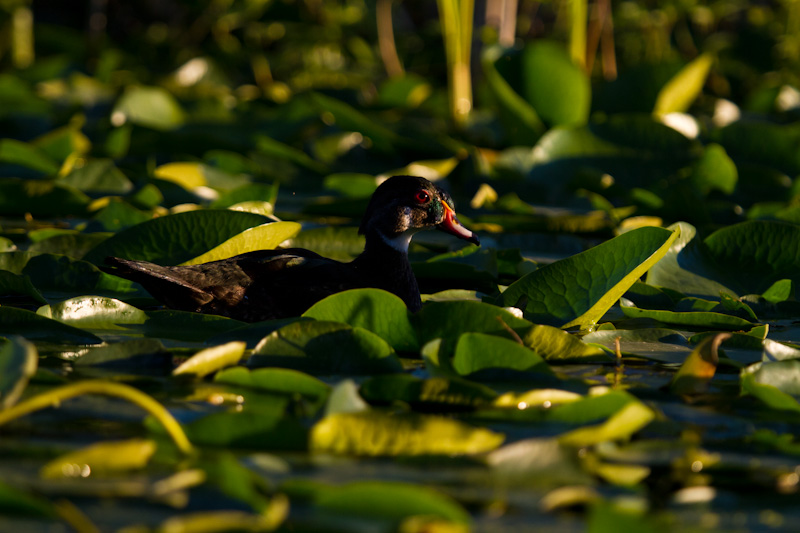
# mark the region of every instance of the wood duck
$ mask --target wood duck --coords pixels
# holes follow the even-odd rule
[[[106,258],[107,272],[139,283],[156,299],[170,308],[219,315],[252,322],[300,315],[316,302],[331,294],[349,289],[373,287],[389,291],[401,298],[413,313],[421,308],[420,292],[407,255],[412,236],[418,231],[434,227],[477,245],[480,241],[473,232],[462,226],[456,217],[452,200],[444,190],[424,178],[411,176],[396,176],[386,180],[373,193],[359,228],[366,240],[365,250],[351,262],[344,263],[323,257],[313,251],[297,248],[254,251],[222,260],[191,266],[160,266],[152,263],[111,257]]]

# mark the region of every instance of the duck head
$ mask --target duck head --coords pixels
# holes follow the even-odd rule
[[[424,178],[412,176],[394,176],[383,182],[374,192],[363,217],[359,232],[368,236],[377,235],[394,248],[403,252],[407,252],[411,237],[418,231],[429,228],[436,228],[479,246],[479,238],[459,222],[456,216],[452,199],[446,191]]]

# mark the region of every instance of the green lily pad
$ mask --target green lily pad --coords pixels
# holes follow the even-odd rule
[[[496,301],[503,306],[518,306],[524,302],[526,317],[533,321],[567,328],[573,326],[590,327],[597,323],[603,315],[628,289],[642,275],[666,253],[678,234],[661,228],[643,227],[623,234],[584,252],[542,267],[528,274],[507,288]]]
[[[741,388],[742,394],[748,394],[755,397],[772,409],[800,413],[800,403],[793,396],[782,391],[773,385],[758,382],[754,374],[761,368],[761,363],[757,363],[742,370],[740,378]]]
[[[38,217],[72,216],[82,216],[86,214],[88,206],[91,200],[86,194],[70,186],[51,180],[23,180],[15,178],[1,178],[0,183],[0,211],[7,215],[24,215],[28,213]]]
[[[471,520],[468,512],[452,498],[430,487],[393,481],[359,481],[328,488],[317,493],[314,498],[314,505],[331,513],[367,519],[387,521],[397,527],[406,518],[417,516],[429,517],[457,524],[469,524]]]
[[[102,264],[106,257],[115,256],[133,260],[143,260],[165,265],[176,265],[198,256],[219,245],[245,230],[269,222],[264,216],[227,210],[201,210],[181,213],[153,219],[121,231],[98,245],[87,253],[84,259],[95,264]]]
[[[216,346],[199,351],[179,366],[173,370],[173,375],[188,374],[192,374],[198,377],[203,377],[223,368],[237,364],[241,359],[244,354],[246,343],[239,341],[233,341],[228,343]]]
[[[458,338],[452,362],[453,369],[462,376],[466,376],[484,369],[499,368],[537,372],[551,374],[551,370],[541,355],[521,344],[504,338],[482,333],[465,333]]]
[[[116,299],[96,296],[87,296],[66,300],[59,303],[43,306],[37,310],[37,314],[73,326],[91,329],[125,330],[125,324],[143,324],[147,318],[146,313],[135,307]]]
[[[747,373],[752,376],[756,383],[772,386],[785,393],[795,396],[800,396],[800,360],[792,359],[762,363],[747,368]]]
[[[543,40],[538,40],[526,46],[522,53],[521,63],[523,76],[523,84],[522,93],[543,120],[552,125],[569,125],[584,124],[588,119],[591,101],[591,89],[590,82],[584,71],[572,62],[561,44]]]
[[[631,318],[650,318],[665,323],[700,328],[730,330],[747,330],[754,326],[752,322],[736,316],[713,312],[679,312],[663,310],[650,310],[637,308],[629,301],[623,298],[620,302],[620,306],[624,315]]]
[[[185,265],[194,265],[224,259],[248,252],[266,249],[273,249],[286,240],[292,238],[300,232],[300,224],[293,222],[272,222],[247,229],[197,257],[183,263]]]
[[[84,350],[79,353],[79,357],[72,360],[76,366],[102,366],[111,368],[142,369],[149,371],[166,369],[172,366],[172,357],[170,353],[159,340],[150,338],[123,341]]]
[[[158,130],[171,130],[180,127],[185,122],[185,113],[172,95],[164,89],[159,87],[130,86],[125,91],[115,105],[111,115],[113,124],[118,127],[127,122]]]
[[[235,412],[222,412],[210,414],[184,425],[187,436],[192,442],[200,445],[226,448],[230,447],[269,450],[304,450],[307,446],[308,430],[302,426],[298,420],[283,416],[288,400],[284,398],[273,398],[271,403],[259,402],[257,410],[246,410]]]
[[[483,385],[455,377],[449,378],[436,377],[427,379],[422,379],[406,374],[394,374],[373,377],[361,384],[360,393],[363,398],[371,402],[389,403],[400,401],[415,405],[433,405],[443,407],[475,407],[487,404],[497,397],[497,393],[490,388]]]
[[[133,190],[133,184],[115,165],[111,159],[101,159],[99,160],[90,160],[80,167],[74,169],[67,175],[59,179],[60,183],[69,185],[88,194],[125,195]]]
[[[28,248],[28,252],[47,253],[58,255],[64,255],[78,259],[82,258],[85,253],[109,237],[109,233],[88,233],[69,232],[56,234],[33,243]]]
[[[99,344],[103,342],[100,338],[87,331],[38,315],[33,312],[6,306],[0,306],[0,335],[19,335],[31,340],[44,340],[56,342],[66,342],[80,344]]]
[[[15,251],[0,254],[0,269],[7,270],[19,275],[28,276],[35,287],[47,296],[54,295],[58,296],[93,293],[123,295],[136,293],[141,291],[134,288],[132,282],[102,272],[95,266],[88,262],[54,254]]]
[[[496,448],[504,441],[504,436],[484,428],[476,428],[455,420],[440,417],[417,415],[394,415],[367,411],[358,413],[341,413],[328,416],[315,424],[311,431],[310,446],[312,452],[342,455],[390,456],[415,455],[459,455],[483,453]]]
[[[498,71],[496,62],[505,60],[509,57],[501,55],[503,50],[499,47],[486,47],[481,62],[488,89],[499,107],[499,117],[509,137],[515,139],[522,144],[534,144],[546,129],[536,111],[509,83]]]
[[[705,239],[705,244],[717,265],[731,265],[731,268],[720,269],[721,280],[740,294],[760,294],[767,290],[776,282],[783,279],[791,279],[796,286],[795,297],[798,297],[797,289],[800,278],[800,226],[776,221],[747,221],[720,229]]]
[[[600,348],[587,344],[573,335],[552,326],[540,325],[535,325],[522,336],[523,344],[541,356],[547,361],[554,362],[608,360],[608,355]]]
[[[48,154],[33,145],[13,139],[0,139],[0,163],[12,164],[22,166],[36,171],[44,175],[53,175],[58,172],[59,166]]]
[[[38,364],[38,355],[35,346],[19,337],[12,337],[8,339],[0,339],[0,410],[9,408],[16,403],[27,385],[29,380],[36,372]]]
[[[736,293],[721,283],[718,272],[719,268],[704,242],[696,237],[695,227],[683,221],[672,225],[667,229],[680,230],[680,235],[673,243],[669,250],[660,261],[651,267],[647,274],[647,284],[679,291],[684,294],[701,296],[718,297],[721,292]]]
[[[41,304],[46,304],[47,301],[31,282],[29,277],[15,274],[6,270],[0,270],[0,296],[6,297],[9,296],[20,296],[27,297]]]
[[[416,316],[416,323],[420,341],[423,344],[437,338],[444,339],[455,347],[455,342],[463,333],[472,332],[491,334],[513,339],[507,328],[511,329],[518,335],[524,334],[533,324],[516,316],[509,311],[499,307],[485,303],[470,301],[443,301],[427,303]]]
[[[146,336],[191,341],[205,341],[217,336],[221,336],[247,326],[247,323],[226,317],[175,310],[146,311],[147,319],[144,323],[143,332]],[[224,339],[220,343],[239,339]],[[261,330],[259,338],[263,337],[265,331]]]
[[[214,377],[214,382],[231,385],[236,385],[271,392],[293,394],[298,394],[323,399],[330,393],[331,387],[313,376],[295,370],[282,368],[263,368],[252,370],[242,367],[235,367],[218,372]]]
[[[92,226],[97,225],[105,231],[116,232],[136,225],[148,221],[154,217],[153,212],[141,210],[125,201],[117,198],[111,198],[106,206],[97,211],[92,218]],[[81,253],[81,257],[92,248],[90,248]]]
[[[366,288],[368,289],[355,289],[334,294],[318,302],[305,312],[302,316],[322,321],[331,321],[344,323],[370,331],[383,339],[398,351],[417,352],[419,348],[416,333],[411,324],[405,303],[398,297],[383,290]]]
[[[248,366],[253,367],[273,366],[290,368],[316,374],[354,373],[359,374],[400,371],[402,367],[390,345],[373,333],[359,327],[351,327],[342,323],[322,321],[302,321],[287,325],[265,337],[256,347],[248,361]]]

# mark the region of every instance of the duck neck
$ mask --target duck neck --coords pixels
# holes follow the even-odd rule
[[[378,231],[367,233],[364,252],[355,259],[352,264],[364,277],[364,281],[371,286],[386,290],[393,293],[402,299],[411,311],[418,311],[421,307],[419,288],[411,267],[407,251],[413,233],[407,232],[390,239]]]

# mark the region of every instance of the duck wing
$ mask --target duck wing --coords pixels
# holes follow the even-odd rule
[[[143,261],[135,261],[114,257],[106,257],[104,271],[139,283],[155,298],[168,307],[181,310],[222,315],[247,321],[255,321],[299,315],[314,303],[330,294],[356,286],[357,278],[345,264],[325,258],[311,251],[302,249],[256,251],[213,262],[187,266],[163,266]]]

